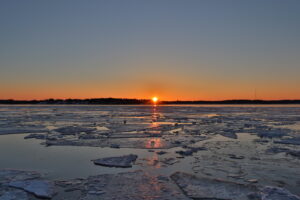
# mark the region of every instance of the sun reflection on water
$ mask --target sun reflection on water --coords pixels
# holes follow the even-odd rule
[[[158,134],[157,137],[149,138],[150,139],[146,140],[145,145],[146,148],[154,149],[163,148],[164,145],[162,139],[158,136],[160,135],[160,131],[158,130],[159,131],[155,131],[156,128],[159,128],[159,123],[158,121],[160,117],[160,113],[158,111],[158,107],[157,105],[153,105],[152,107],[151,122],[151,129],[154,130],[150,132],[153,134]]]
[[[145,146],[146,148],[153,149],[163,148],[163,146],[164,146],[162,141],[161,138],[151,138],[147,140]]]

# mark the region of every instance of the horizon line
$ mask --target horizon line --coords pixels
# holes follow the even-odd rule
[[[14,99],[0,99],[0,104],[40,104],[68,104],[148,104],[152,102],[151,98],[147,99],[131,98],[118,98],[108,97],[106,98],[88,98],[80,99],[76,98],[56,99],[52,98],[42,99],[18,100]],[[173,103],[182,104],[184,103],[189,104],[205,104],[214,103],[212,104],[221,103],[232,103],[236,104],[255,103],[277,103],[281,104],[286,103],[294,103],[300,104],[300,99],[273,99],[269,100],[261,99],[226,99],[222,100],[159,100],[157,104],[169,104]]]
[[[109,99],[113,99],[118,100],[116,99],[123,100],[150,100],[153,98],[136,98],[118,97],[100,97],[98,98],[53,98],[35,99],[36,98],[30,99],[22,99],[4,98],[0,99],[0,101],[42,101],[57,100],[55,101],[62,100],[88,100],[97,99],[102,100]],[[255,100],[262,101],[276,101],[295,100],[300,100],[300,99],[293,98],[289,98],[271,99],[257,99],[237,98],[234,98],[230,99],[212,100],[205,100],[201,99],[193,100],[185,100],[181,99],[171,100],[161,100],[159,99],[160,102],[164,101],[168,102],[169,101],[225,101],[242,100],[257,101]]]

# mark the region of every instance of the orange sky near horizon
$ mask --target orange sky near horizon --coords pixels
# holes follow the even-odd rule
[[[109,66],[114,66],[116,70],[102,74],[103,69],[93,65],[88,61],[82,65],[88,66],[91,65],[91,69],[87,68],[75,68],[71,71],[66,68],[59,69],[43,68],[32,71],[24,69],[17,74],[13,74],[13,79],[9,74],[0,80],[0,99],[13,99],[20,100],[43,99],[53,98],[58,99],[76,98],[80,99],[91,98],[105,98],[109,97],[120,98],[128,98],[149,99],[156,95],[162,100],[216,100],[239,99],[262,99],[266,100],[279,99],[300,99],[300,80],[298,76],[297,70],[283,71],[279,69],[275,69],[271,71],[267,68],[262,68],[258,71],[252,69],[248,63],[241,63],[245,66],[241,69],[231,69],[227,67],[217,69],[212,66],[205,66],[199,61],[199,67],[194,67],[194,64],[178,62],[169,62],[159,57],[154,58],[127,62],[123,60],[116,62],[109,63]]]
[[[281,85],[281,87],[272,88],[271,84],[264,87],[255,88],[249,85],[236,84],[236,88],[232,85],[231,87],[220,84],[214,85],[207,85],[199,86],[191,84],[192,85],[175,84],[166,86],[164,85],[155,85],[122,83],[109,87],[101,87],[96,84],[86,85],[78,83],[79,84],[70,84],[66,85],[60,84],[48,86],[40,84],[39,86],[29,85],[24,83],[21,89],[18,85],[6,87],[0,86],[0,99],[30,100],[35,99],[40,100],[52,98],[57,99],[64,99],[73,98],[77,99],[94,98],[105,98],[109,97],[118,98],[127,98],[150,99],[156,95],[161,100],[217,100],[240,99],[260,99],[267,100],[290,99],[300,99],[300,95],[297,91],[299,86],[295,85],[293,89],[288,85]]]

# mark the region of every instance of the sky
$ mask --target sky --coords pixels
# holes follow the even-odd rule
[[[110,97],[147,99],[157,95],[161,100],[213,100],[236,99],[300,99],[300,0],[87,0],[53,0],[49,1],[35,0],[1,0],[0,5],[0,99],[95,98]]]

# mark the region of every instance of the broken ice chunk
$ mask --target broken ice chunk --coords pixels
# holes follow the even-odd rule
[[[54,186],[52,183],[52,182],[44,180],[26,180],[24,181],[13,181],[9,183],[9,186],[22,189],[30,193],[32,193],[38,197],[45,198],[52,198],[55,194]]]
[[[127,168],[132,167],[132,162],[134,162],[137,158],[139,156],[132,154],[128,154],[130,155],[126,155],[117,157],[110,157],[102,158],[95,160],[93,160],[94,164],[99,165],[110,167],[118,167]]]

